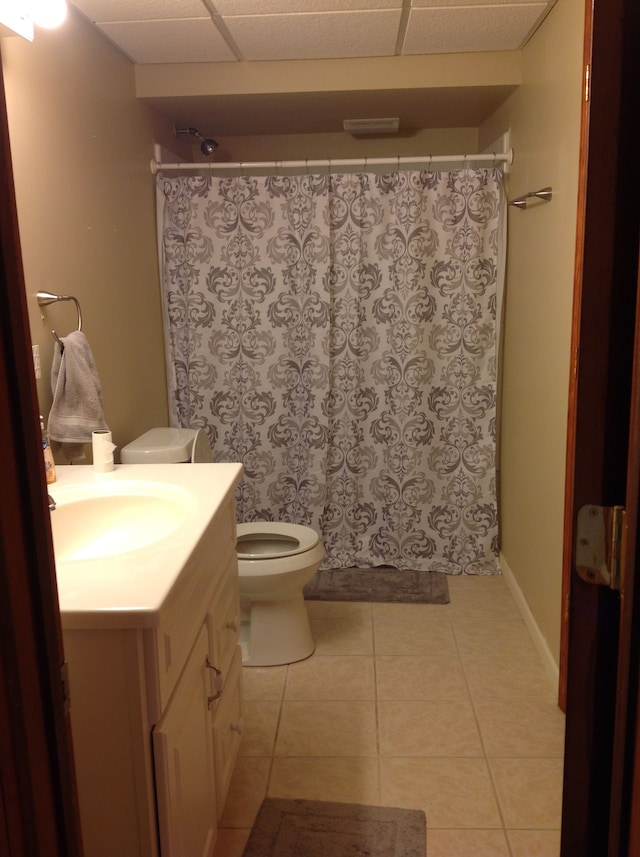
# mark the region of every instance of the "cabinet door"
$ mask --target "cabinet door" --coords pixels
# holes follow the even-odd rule
[[[240,646],[235,646],[235,655],[224,686],[224,690],[215,710],[213,726],[217,794],[219,811],[223,809],[240,744],[243,724],[242,717],[242,688],[241,683],[242,663]]]
[[[211,634],[210,643],[214,663],[219,668],[226,679],[234,657],[238,640],[240,624],[240,615],[239,592],[237,557],[235,551],[228,561],[221,579],[221,584],[214,601],[209,610],[208,619]]]
[[[162,857],[211,857],[215,844],[217,825],[216,791],[209,704],[211,685],[208,666],[208,630],[203,624],[169,705],[153,733],[153,739],[161,848]]]

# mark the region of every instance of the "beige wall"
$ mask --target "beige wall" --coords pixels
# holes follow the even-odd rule
[[[405,157],[445,154],[461,154],[478,152],[478,128],[454,128],[450,129],[424,129],[405,136],[390,135],[373,139],[359,138],[343,133],[253,136],[249,137],[215,137],[221,147],[216,153],[216,161],[239,161],[292,160],[346,158],[352,159],[401,156]],[[195,145],[192,160],[197,161],[205,160]]]
[[[78,16],[70,13],[63,27],[54,31],[37,30],[33,44],[16,37],[1,39],[1,46],[24,270],[33,344],[39,344],[43,377],[38,383],[40,407],[46,418],[52,400],[49,377],[54,345],[51,328],[63,335],[76,327],[76,313],[72,303],[58,304],[39,310],[35,296],[37,290],[76,295],[82,307],[83,329],[90,341],[103,387],[105,416],[118,445],[123,445],[151,425],[167,423],[167,408],[155,228],[154,182],[149,168],[154,138],[162,139],[167,131],[135,97],[133,66]]]
[[[509,126],[516,159],[509,177],[509,197],[551,185],[554,196],[550,204],[532,205],[526,212],[509,208],[502,418],[502,546],[504,559],[514,575],[556,661],[559,654],[567,411],[578,169],[584,0],[559,0],[550,15],[523,52],[523,84],[481,131],[481,138],[493,139],[499,131]]]

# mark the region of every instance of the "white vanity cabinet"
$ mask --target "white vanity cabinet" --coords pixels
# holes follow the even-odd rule
[[[227,561],[220,587],[209,607],[176,688],[153,731],[153,744],[162,856],[211,855],[215,841],[216,823],[222,810],[239,745],[242,728],[241,653],[238,643],[239,611],[236,552]]]
[[[238,750],[242,727],[241,656],[238,644],[239,604],[233,492],[237,479],[230,479],[229,489],[198,544],[155,610],[94,614],[91,627],[82,628],[82,618],[61,616],[71,692],[71,719],[85,857],[212,857],[218,824]]]

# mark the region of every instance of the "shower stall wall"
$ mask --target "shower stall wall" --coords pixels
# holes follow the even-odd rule
[[[252,177],[157,176],[158,209],[171,415],[172,424],[205,429],[217,461],[242,461],[246,474],[237,496],[240,520],[285,520],[312,526],[320,532],[327,552],[326,567],[381,566],[472,574],[497,573],[498,523],[496,492],[496,384],[504,218],[503,171],[496,169],[421,170]]]

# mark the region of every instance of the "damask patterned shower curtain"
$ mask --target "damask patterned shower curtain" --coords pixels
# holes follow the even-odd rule
[[[172,425],[205,429],[217,461],[242,461],[246,474],[237,496],[239,520],[284,520],[308,525],[320,531],[327,553],[326,567],[379,566],[473,574],[497,572],[498,524],[495,475],[497,340],[502,250],[499,239],[504,217],[501,171],[461,169],[449,172],[401,171],[384,176],[373,173],[254,177],[158,177],[158,202],[169,387]]]

